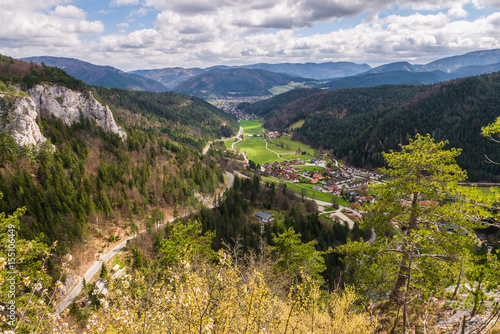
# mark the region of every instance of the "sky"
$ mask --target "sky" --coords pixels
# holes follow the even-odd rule
[[[0,0],[0,53],[16,58],[44,55],[75,58],[100,65],[110,65],[125,71],[171,67],[207,67],[215,65],[240,65],[260,63],[349,61],[374,66],[397,61],[407,61],[413,64],[424,64],[443,57],[463,54],[473,51],[500,48],[500,0],[234,0]]]

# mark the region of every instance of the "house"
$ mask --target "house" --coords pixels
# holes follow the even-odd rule
[[[313,190],[322,192],[323,190],[324,189],[320,186],[315,185],[315,186],[312,187]]]
[[[315,184],[319,182],[319,180],[317,179],[312,179],[310,182],[310,183]]]
[[[315,173],[312,175],[312,178],[316,179],[320,179],[324,177],[323,176],[319,174]]]
[[[111,270],[111,273],[114,274],[120,269],[120,267],[117,263]]]
[[[262,223],[269,223],[273,221],[275,219],[271,218],[274,216],[271,214],[263,211],[259,211],[256,215],[255,217]]]
[[[108,291],[106,287],[106,283],[101,279],[98,279],[95,284],[97,291],[97,295],[101,297],[106,298],[108,294]]]

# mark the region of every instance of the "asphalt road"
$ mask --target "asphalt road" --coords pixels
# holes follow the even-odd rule
[[[84,275],[85,281],[90,282],[93,277],[101,268],[103,262],[105,263],[107,262],[127,245],[128,241],[132,240],[137,237],[135,236],[131,236],[116,246],[106,254],[103,254],[102,263],[101,261],[95,261],[90,267]],[[63,311],[66,307],[72,303],[75,298],[79,295],[83,288],[83,280],[80,280],[64,298],[59,304],[56,308],[55,314],[58,314]],[[234,182],[234,175],[226,171],[224,172],[230,179],[228,184],[225,189],[223,193],[229,188],[233,186]],[[171,223],[178,218],[182,218],[186,217],[191,213],[186,213],[178,217],[173,218],[166,222],[162,224]],[[208,208],[214,208],[216,204],[211,204]],[[139,234],[145,233],[147,231],[145,230],[139,232]]]

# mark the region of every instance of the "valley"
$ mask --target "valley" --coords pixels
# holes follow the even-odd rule
[[[289,333],[289,322],[297,333],[317,331],[336,332],[336,325],[351,326],[355,318],[360,333],[406,332],[411,321],[417,332],[443,333],[467,323],[498,329],[500,288],[498,189],[469,186],[471,181],[497,182],[500,172],[496,164],[483,164],[483,155],[500,162],[496,140],[500,132],[499,73],[495,73],[432,84],[377,85],[381,74],[396,82],[403,77],[428,77],[425,66],[397,63],[372,69],[357,64],[280,64],[274,67],[294,73],[269,72],[269,63],[244,67],[199,69],[141,70],[128,74],[78,63],[81,72],[119,75],[120,81],[136,77],[155,78],[183,92],[137,90],[129,83],[119,88],[88,85],[58,68],[0,56],[0,221],[2,230],[15,229],[18,280],[12,291],[19,309],[25,308],[30,320],[16,312],[20,333],[51,332],[136,333],[146,327],[152,332],[245,332],[258,332],[265,326],[271,333]],[[467,72],[462,66],[487,66],[477,57],[461,56],[460,60],[437,62],[431,66]],[[323,89],[310,87],[348,80],[356,81],[372,78],[374,87]],[[2,277],[8,275],[6,247],[0,246],[0,268]],[[307,70],[319,77],[301,80],[295,76]],[[0,300],[0,314],[7,315],[4,300]],[[421,309],[426,309],[430,320],[422,319]],[[336,75],[336,79],[319,78],[321,74]],[[345,314],[342,324],[332,314]],[[495,62],[496,50],[485,53]],[[0,322],[2,331],[11,325]]]

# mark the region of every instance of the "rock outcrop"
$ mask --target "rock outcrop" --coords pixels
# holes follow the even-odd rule
[[[47,140],[42,134],[38,125],[36,122],[37,113],[35,104],[31,98],[27,97],[14,97],[7,94],[0,93],[0,132],[9,132],[19,146],[30,146],[32,145],[38,148]]]
[[[41,116],[48,116],[52,115],[69,125],[80,120],[80,112],[85,117],[91,120],[95,120],[97,125],[102,127],[104,130],[118,134],[123,140],[127,134],[116,124],[111,111],[108,106],[104,106],[96,100],[92,93],[88,92],[83,93],[69,89],[63,86],[57,85],[48,86],[46,85],[35,85],[28,93],[36,105],[36,109]]]
[[[28,145],[33,145],[38,148],[47,140],[42,134],[36,120],[37,117],[49,117],[52,115],[69,125],[80,120],[80,115],[89,119],[105,130],[111,132],[118,134],[122,139],[126,138],[126,134],[124,130],[116,124],[111,111],[108,106],[103,105],[97,101],[91,92],[83,92],[74,91],[63,86],[55,85],[37,85],[28,91],[29,96],[16,96],[5,93],[0,93],[0,132],[9,132],[15,140],[17,144],[21,146]]]

